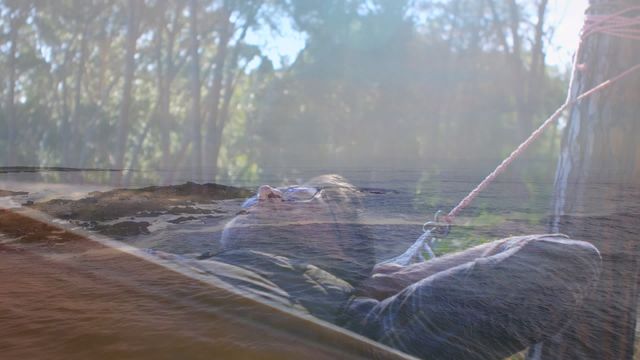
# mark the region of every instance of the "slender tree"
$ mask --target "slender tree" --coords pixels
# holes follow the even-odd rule
[[[638,255],[640,219],[640,123],[637,118],[640,111],[640,75],[635,73],[604,92],[585,99],[572,109],[565,132],[555,185],[553,231],[560,231],[576,239],[588,240],[600,249],[603,262],[600,280],[573,322],[562,332],[543,344],[533,347],[530,359],[633,359],[638,297]],[[587,38],[578,61],[583,69],[577,75],[574,93],[581,93],[637,64],[640,57],[640,42],[598,33]],[[630,4],[640,5],[640,0],[634,0],[627,3],[591,0],[588,14],[599,15],[611,14]]]
[[[210,89],[210,108],[207,122],[206,143],[207,154],[212,175],[216,176],[218,169],[218,159],[222,145],[222,136],[225,126],[229,122],[231,101],[234,94],[237,82],[246,69],[239,64],[240,54],[245,47],[244,40],[250,28],[256,25],[256,17],[261,5],[260,2],[250,2],[245,4],[244,15],[244,22],[241,26],[236,24],[238,35],[234,43],[229,45],[233,25],[229,22],[230,12],[226,3],[222,13],[223,20],[219,46],[214,61],[214,80]],[[244,63],[245,67],[253,56],[249,56]],[[231,55],[226,54],[232,44]]]
[[[132,89],[136,65],[135,61],[135,57],[137,46],[137,42],[139,35],[140,7],[142,3],[136,0],[129,0],[127,3],[127,19],[126,42],[126,50],[124,64],[124,77],[117,131],[117,140],[115,162],[114,166],[118,169],[122,169],[124,165],[126,151],[128,146],[128,139],[131,125],[130,115],[132,100]],[[115,174],[121,174],[119,171]]]
[[[78,23],[77,28],[80,39],[79,51],[73,90],[73,111],[71,115],[70,126],[70,136],[73,141],[67,141],[64,153],[67,159],[64,163],[76,167],[81,167],[85,164],[82,163],[81,150],[85,143],[80,140],[84,134],[83,130],[85,127],[80,118],[81,115],[83,94],[85,92],[84,81],[84,77],[87,70],[87,60],[89,56],[91,38],[92,38],[91,26],[99,15],[108,5],[104,3],[97,4],[87,1],[75,1],[74,6],[78,9],[76,21]]]
[[[229,46],[229,42],[232,35],[232,30],[230,20],[231,12],[229,0],[223,0],[222,6],[219,11],[218,38],[216,49],[216,53],[213,59],[213,75],[212,82],[208,91],[208,113],[206,125],[206,143],[208,166],[216,166],[217,158],[214,154],[217,146],[216,141],[217,133],[220,129],[219,119],[220,103],[222,98],[224,69],[227,62],[227,50]]]
[[[548,0],[539,0],[536,6],[536,19],[526,20],[520,5],[516,0],[506,0],[506,21],[501,11],[500,1],[492,0],[486,0],[493,18],[493,25],[500,44],[505,55],[514,79],[511,85],[513,92],[516,106],[519,138],[524,139],[533,129],[536,110],[540,105],[540,98],[539,94],[545,75],[545,60],[543,51],[545,39],[545,22],[548,4]],[[522,29],[529,21],[533,21],[532,32],[533,36],[530,40],[526,38],[527,31]],[[531,42],[531,49],[527,51],[524,47],[525,42]]]
[[[201,84],[200,67],[198,23],[198,16],[199,8],[197,0],[191,0],[189,4],[190,20],[190,41],[189,49],[191,60],[190,72],[191,106],[190,112],[191,124],[191,134],[192,158],[191,163],[193,174],[197,180],[202,178],[202,168],[203,164],[202,159],[203,152],[202,147],[202,140],[201,101]]]
[[[172,158],[171,145],[171,117],[170,108],[172,89],[176,76],[184,61],[177,61],[176,56],[176,42],[183,25],[183,21],[182,11],[187,4],[183,1],[178,1],[167,4],[166,0],[159,2],[163,21],[158,21],[157,25],[156,46],[156,65],[158,100],[156,110],[156,119],[159,123],[160,133],[160,145],[162,157],[170,162]],[[164,14],[167,9],[168,6],[168,14]]]
[[[16,102],[16,96],[18,57],[19,30],[23,26],[28,15],[28,9],[18,3],[11,3],[9,14],[9,45],[8,68],[9,73],[8,93],[6,100],[7,126],[8,127],[7,136],[6,163],[9,165],[16,165],[16,140],[19,124],[17,119]]]

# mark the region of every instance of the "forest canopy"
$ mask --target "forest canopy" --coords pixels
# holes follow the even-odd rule
[[[205,0],[1,0],[0,5],[0,91],[2,98],[0,109],[0,165],[52,166],[141,170],[116,180],[127,182],[138,176],[152,176],[156,182],[170,182],[166,174],[181,170],[197,180],[258,180],[266,167],[284,176],[309,164],[326,169],[435,164],[468,159],[495,161],[509,152],[564,99],[565,73],[546,64],[546,52],[553,33],[547,18],[548,0]],[[247,40],[269,34],[285,37],[295,32],[306,40],[296,57],[273,60],[265,47]],[[551,131],[533,153],[553,165],[559,137]]]

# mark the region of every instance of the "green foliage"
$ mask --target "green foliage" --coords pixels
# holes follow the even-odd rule
[[[127,118],[125,167],[136,167],[131,181],[171,181],[165,174],[186,169],[193,152],[194,135],[210,142],[205,148],[204,163],[195,165],[209,170],[206,174],[227,181],[258,182],[265,168],[272,176],[291,177],[311,165],[322,169],[411,167],[437,169],[467,158],[490,162],[505,155],[561,101],[565,80],[558,72],[534,69],[534,47],[535,10],[523,2],[517,19],[510,19],[507,7],[499,6],[492,12],[484,2],[456,0],[440,1],[378,0],[293,0],[251,1],[212,0],[197,3],[200,69],[201,113],[192,117],[192,88],[189,3],[185,0],[149,0],[142,2],[65,1],[49,2],[0,2],[3,23],[0,38],[1,83],[0,126],[10,131],[0,133],[0,165],[40,165],[109,168],[116,164],[118,128]],[[308,40],[293,63],[276,70],[261,47],[246,42],[244,34],[282,30],[277,19],[288,19]],[[531,184],[548,180],[548,164],[553,163],[559,136],[551,132],[534,150],[530,158],[547,159],[532,169],[515,169],[531,194]],[[135,68],[130,108],[122,109],[127,36],[136,36]],[[433,176],[426,176],[416,184],[416,208],[420,210],[443,204],[438,196],[420,201],[420,194],[441,192]],[[511,45],[517,35],[522,48],[518,55],[499,41],[499,34],[509,32],[509,21],[517,21],[520,32],[507,39]],[[139,6],[136,34],[126,30],[130,4]],[[195,135],[191,131],[193,118],[202,122],[202,134]],[[221,97],[217,109],[212,106],[216,93]],[[14,29],[18,35],[15,45],[10,35]],[[15,59],[11,53],[12,43],[16,46]]]

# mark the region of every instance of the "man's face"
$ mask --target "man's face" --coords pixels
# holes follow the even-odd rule
[[[246,200],[237,216],[225,226],[222,237],[222,249],[246,248],[263,251],[279,249],[285,245],[289,250],[320,247],[337,255],[341,252],[333,233],[327,233],[339,220],[333,212],[330,205],[322,196],[322,189],[313,187],[303,186],[280,188],[263,185],[258,190],[256,195]],[[305,256],[302,254],[294,254],[298,256]]]

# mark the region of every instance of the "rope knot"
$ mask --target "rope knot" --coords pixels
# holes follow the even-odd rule
[[[451,226],[453,219],[448,215],[443,215],[443,211],[439,210],[434,214],[433,220],[425,223],[422,228],[423,232],[430,232],[434,237],[438,238],[442,238],[447,236],[450,232]]]

